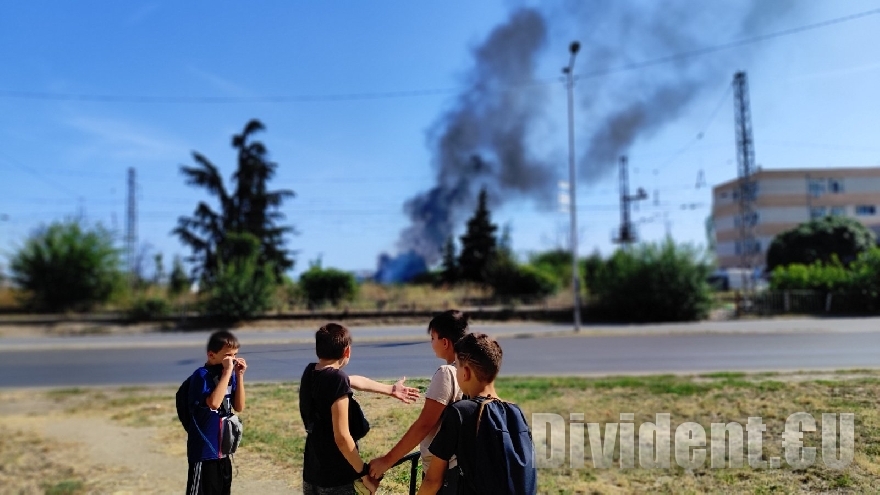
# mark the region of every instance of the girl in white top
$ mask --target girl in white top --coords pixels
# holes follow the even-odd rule
[[[456,310],[448,310],[433,318],[427,327],[431,338],[431,346],[435,355],[446,362],[436,370],[425,393],[426,400],[420,415],[397,444],[385,455],[369,462],[372,477],[378,478],[396,462],[411,451],[418,445],[421,453],[423,472],[427,472],[432,457],[428,449],[439,428],[442,413],[446,406],[462,398],[462,393],[456,379],[454,344],[468,332],[468,316]],[[458,470],[453,458],[450,462],[448,475],[449,481],[439,493],[444,493],[448,490],[454,493]]]

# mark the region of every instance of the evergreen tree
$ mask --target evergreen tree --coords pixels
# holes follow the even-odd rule
[[[223,243],[233,233],[249,234],[257,238],[260,244],[257,262],[259,266],[271,266],[276,281],[280,281],[282,274],[293,266],[291,252],[284,247],[284,236],[294,230],[288,226],[278,226],[276,222],[283,219],[284,215],[279,210],[284,200],[295,195],[291,190],[268,191],[267,184],[275,175],[277,164],[268,160],[268,153],[263,143],[252,139],[253,134],[265,128],[259,120],[251,120],[246,125],[242,133],[233,136],[232,145],[237,151],[238,167],[232,178],[235,189],[229,193],[217,168],[205,157],[197,152],[192,153],[197,165],[193,167],[181,166],[187,184],[204,188],[219,200],[221,211],[215,211],[205,202],[200,202],[192,217],[180,217],[173,233],[192,249],[193,255],[188,259],[195,264],[195,272],[203,280],[209,284],[215,279],[219,266],[249,254],[234,251],[241,243]]]
[[[175,295],[175,296],[181,294],[189,289],[191,282],[183,266],[182,259],[178,256],[174,256],[172,271],[169,276],[168,290],[170,294]]]
[[[441,278],[443,283],[450,284],[455,284],[459,278],[459,269],[456,258],[456,252],[454,238],[450,235],[444,247],[444,252],[442,264],[442,271]]]
[[[466,233],[460,238],[462,247],[459,259],[459,265],[460,275],[462,280],[477,282],[485,282],[488,269],[497,252],[497,241],[495,235],[498,226],[492,223],[487,204],[488,198],[487,192],[484,187],[480,192],[476,211],[467,224]]]

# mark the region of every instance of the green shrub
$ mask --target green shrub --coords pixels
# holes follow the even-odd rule
[[[838,216],[828,216],[803,223],[792,229],[781,233],[775,237],[767,251],[767,269],[772,272],[778,267],[793,264],[803,264],[808,265],[818,262],[831,263],[836,259],[848,266],[863,253],[875,247],[876,241],[873,231],[854,218]]]
[[[646,244],[627,250],[619,250],[599,268],[593,278],[593,286],[589,289],[599,297],[598,309],[604,317],[620,321],[637,322],[692,321],[705,318],[711,306],[712,298],[707,279],[711,269],[702,252],[689,246],[677,246],[670,239],[660,244]]]
[[[540,271],[545,274],[550,275],[554,280],[557,286],[567,285],[571,283],[572,263],[571,252],[560,249],[537,253],[530,256],[528,265]]]
[[[148,321],[162,316],[166,316],[171,313],[171,307],[166,299],[159,297],[142,297],[134,300],[128,311],[128,318],[135,321]]]
[[[325,268],[315,265],[300,276],[299,286],[307,299],[310,306],[322,305],[327,303],[335,305],[342,301],[352,301],[357,293],[358,286],[353,274],[332,268]]]
[[[245,233],[229,233],[226,242],[234,245],[235,252],[239,254],[225,263],[220,263],[214,280],[208,289],[208,298],[205,305],[206,313],[224,320],[238,321],[248,319],[267,311],[271,306],[276,284],[274,272],[271,264],[259,264],[259,241],[255,236]]]
[[[488,282],[496,296],[504,298],[523,298],[544,297],[552,294],[557,290],[559,282],[555,276],[531,265],[520,265],[511,260],[494,263],[488,273]]]
[[[54,311],[71,310],[88,310],[98,304],[107,302],[113,294],[124,282],[119,251],[115,248],[112,234],[99,225],[92,228],[86,226],[76,219],[63,222],[57,222],[42,228],[28,238],[23,247],[15,253],[10,263],[13,279],[29,296],[26,304],[35,309]]]
[[[875,247],[859,255],[855,261],[846,266],[833,257],[829,263],[818,262],[809,265],[797,264],[777,267],[771,274],[771,289],[779,291],[814,291],[833,296],[831,311],[839,313],[877,313],[880,309],[880,248]]]

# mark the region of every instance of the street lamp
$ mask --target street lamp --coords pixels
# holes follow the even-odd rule
[[[570,237],[572,264],[572,283],[574,308],[573,312],[575,332],[579,332],[581,322],[580,305],[579,273],[577,259],[577,225],[576,202],[576,181],[574,139],[573,91],[574,80],[573,69],[575,58],[580,46],[579,41],[574,41],[569,45],[570,59],[568,66],[561,69],[566,76],[566,84],[568,100],[568,123],[569,145],[569,200],[570,222]]]

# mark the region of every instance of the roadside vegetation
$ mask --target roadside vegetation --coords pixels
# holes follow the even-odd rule
[[[787,493],[820,492],[860,493],[876,490],[875,481],[880,475],[880,372],[867,370],[830,373],[759,374],[717,373],[694,376],[630,376],[595,378],[503,377],[498,384],[499,395],[521,405],[531,423],[533,413],[555,413],[567,419],[570,413],[584,413],[584,422],[619,423],[621,413],[634,413],[634,425],[655,421],[655,413],[670,413],[672,436],[680,423],[691,421],[701,424],[709,435],[711,423],[734,421],[745,425],[750,416],[760,416],[767,427],[763,444],[763,458],[782,457],[781,435],[787,416],[797,412],[811,413],[820,424],[821,413],[855,413],[855,453],[853,462],[843,470],[828,469],[821,459],[820,433],[805,433],[805,446],[819,447],[815,464],[807,468],[751,469],[744,452],[745,468],[711,469],[708,459],[702,468],[687,470],[677,467],[666,469],[619,469],[619,448],[615,449],[612,468],[594,469],[589,439],[585,439],[585,467],[569,469],[567,457],[563,468],[539,470],[539,488],[542,493]],[[287,473],[291,486],[299,486],[305,433],[297,412],[297,385],[293,383],[252,384],[248,391],[248,409],[242,414],[246,433],[235,463],[240,471]],[[158,436],[168,447],[166,454],[183,458],[184,433],[174,413],[173,387],[107,389],[69,389],[40,392],[36,402],[49,401],[66,416],[75,417],[98,415],[128,427],[158,427]],[[35,480],[19,459],[33,457],[33,445],[47,445],[34,438],[11,433],[0,443],[0,465],[5,466],[7,487],[50,485],[64,493],[89,493],[91,480],[82,474],[88,465],[51,465]],[[373,429],[360,446],[367,457],[385,452],[403,433],[421,409],[419,404],[407,406],[388,398],[358,394]],[[408,486],[408,466],[401,466],[388,473],[383,484],[388,493],[405,493]],[[424,391],[426,380],[412,382]],[[670,465],[676,466],[673,448]],[[638,445],[634,461],[639,465]]]

